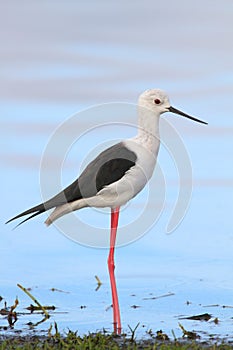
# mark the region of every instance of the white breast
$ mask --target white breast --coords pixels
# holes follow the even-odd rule
[[[124,141],[124,145],[129,149],[134,152],[137,156],[136,164],[119,180],[112,184],[107,186],[103,189],[97,194],[94,207],[97,203],[98,206],[106,206],[115,207],[120,206],[126,203],[140,192],[144,187],[151,177],[156,164],[157,156],[160,142],[157,140],[153,147],[149,147],[147,143],[141,143],[140,139],[135,138]],[[94,200],[90,202],[93,205]]]
[[[125,146],[132,151],[136,153],[137,157],[136,165],[132,168],[129,171],[126,175],[130,177],[132,182],[135,187],[135,195],[142,189],[152,176],[156,163],[160,143],[158,139],[154,139],[153,145],[150,140],[143,140],[136,137],[136,138],[131,139],[124,142]]]

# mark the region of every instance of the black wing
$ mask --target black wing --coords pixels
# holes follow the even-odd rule
[[[68,202],[71,202],[83,198],[88,198],[96,195],[103,187],[111,184],[121,179],[130,168],[135,165],[137,157],[135,153],[130,150],[121,142],[107,149],[98,155],[83,171],[78,179],[77,179],[70,185],[58,194],[47,201],[31,208],[14,217],[6,222],[7,223],[26,215],[33,214],[21,222],[20,224],[52,208],[57,207]]]

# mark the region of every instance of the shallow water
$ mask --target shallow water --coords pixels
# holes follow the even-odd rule
[[[195,331],[202,340],[220,339],[233,340],[230,330],[232,326],[232,293],[226,288],[217,288],[202,280],[196,280],[192,278],[172,277],[168,275],[162,276],[158,272],[151,276],[143,276],[137,277],[121,276],[118,280],[118,289],[120,297],[121,313],[124,333],[130,334],[130,326],[133,330],[139,323],[136,334],[137,339],[148,337],[161,329],[172,339],[174,333],[177,338],[183,336],[180,328],[179,323],[187,330]],[[22,291],[17,291],[20,303],[18,307],[18,320],[13,329],[8,328],[7,334],[12,334],[16,331],[21,334],[47,334],[50,326],[57,322],[59,331],[64,332],[70,330],[77,331],[81,335],[93,331],[112,331],[112,311],[110,305],[110,293],[108,281],[104,279],[103,284],[97,292],[94,278],[79,278],[76,284],[70,285],[59,283],[64,289],[53,288],[54,284],[46,284],[32,287],[30,291],[40,302],[45,301],[46,305],[56,306],[56,311],[49,311],[50,318],[43,322],[44,316],[36,312],[32,314],[24,308],[30,306],[30,300]],[[210,314],[210,321],[190,320],[185,318],[203,314]],[[5,288],[4,292],[6,296],[15,295],[16,287]],[[7,325],[7,320],[2,318],[0,326]],[[52,333],[56,332],[52,327]]]
[[[179,316],[190,316],[207,312],[214,316],[209,322],[181,320],[185,328],[226,337],[232,324],[231,308],[222,308],[233,305],[232,254],[233,237],[231,220],[233,187],[231,158],[233,129],[231,112],[232,96],[232,50],[231,46],[233,5],[228,2],[177,1],[175,6],[168,1],[158,7],[151,0],[142,5],[127,3],[110,4],[103,1],[97,6],[89,2],[68,4],[62,0],[57,4],[40,4],[36,2],[28,4],[27,9],[18,4],[0,4],[1,28],[0,35],[4,39],[1,44],[0,91],[1,159],[1,178],[2,186],[0,267],[1,295],[8,304],[12,304],[17,294],[20,300],[19,311],[32,302],[17,288],[16,283],[32,288],[32,292],[42,303],[55,305],[57,309],[49,320],[35,328],[46,331],[52,321],[56,321],[60,330],[73,329],[85,333],[105,328],[111,330],[111,310],[106,311],[111,302],[106,262],[108,250],[85,247],[63,236],[54,226],[48,229],[42,224],[46,216],[39,217],[13,231],[3,223],[17,213],[41,201],[40,186],[41,158],[54,130],[71,115],[94,104],[113,101],[135,103],[139,93],[145,89],[156,86],[167,90],[175,106],[209,122],[207,127],[168,115],[164,117],[180,135],[191,160],[193,176],[193,190],[190,205],[182,223],[169,235],[165,232],[178,194],[179,177],[171,156],[162,145],[159,156],[159,164],[166,182],[166,194],[163,211],[157,222],[144,236],[132,243],[116,250],[116,271],[124,331],[140,322],[138,337],[150,329],[154,331],[161,329],[171,335],[172,328],[177,336],[182,333],[178,326]],[[75,178],[87,152],[107,140],[112,141],[132,136],[135,130],[121,125],[95,130],[73,146],[62,167],[62,183],[67,185]],[[109,218],[105,212],[86,209],[77,214],[80,222],[85,222],[87,236],[95,226],[97,235],[101,226],[107,241]],[[149,193],[157,189],[152,186],[144,190],[120,215],[119,243],[124,226],[140,214]],[[61,148],[57,147],[53,152],[46,170],[50,190],[53,194],[54,174],[61,155]],[[105,121],[106,115],[83,120],[81,112],[78,119],[77,136],[95,120],[100,125]],[[15,325],[15,329],[29,330],[28,321],[37,322],[41,316],[23,315]],[[109,121],[136,123],[133,114],[118,117],[114,108]],[[158,200],[156,196],[147,210],[148,218],[154,217]],[[163,295],[170,292],[175,295],[153,300],[144,300],[144,298]],[[104,283],[96,293],[95,275]],[[77,131],[71,127],[64,136],[65,141]],[[57,288],[70,293],[51,292],[49,288]],[[0,326],[7,325],[7,320],[1,316]],[[77,224],[76,232],[84,233]],[[212,322],[215,317],[219,318],[219,324]],[[90,241],[96,243],[96,235]],[[220,306],[204,307],[211,304]]]

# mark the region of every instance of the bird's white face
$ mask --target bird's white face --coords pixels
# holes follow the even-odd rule
[[[169,99],[166,93],[163,91],[159,89],[149,89],[142,93],[139,98],[138,105],[141,107],[146,108],[155,113],[153,114],[157,116],[158,116],[162,114],[162,113],[169,112],[185,117],[197,122],[205,124],[209,124],[206,122],[191,116],[171,106]]]
[[[169,99],[165,92],[159,89],[149,89],[151,90],[147,90],[140,95],[139,100],[139,106],[141,106],[149,109],[154,111],[157,114],[161,114],[169,111],[170,105]]]

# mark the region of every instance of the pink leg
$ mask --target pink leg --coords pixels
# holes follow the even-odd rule
[[[120,207],[118,207],[114,209],[111,209],[111,228],[110,245],[110,249],[108,259],[108,267],[109,271],[111,288],[112,294],[113,314],[113,318],[114,332],[118,334],[121,334],[121,323],[119,306],[118,299],[116,284],[114,272],[115,267],[114,260],[114,253],[116,238],[118,223],[119,213]]]

